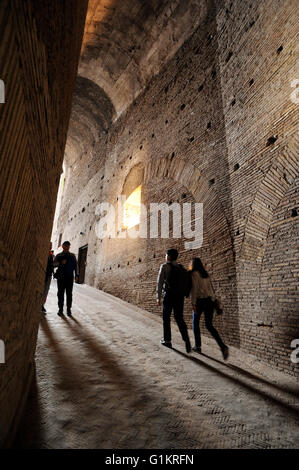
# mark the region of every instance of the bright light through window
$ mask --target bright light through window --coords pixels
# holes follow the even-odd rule
[[[141,203],[141,185],[135,189],[127,199],[125,203],[124,210],[124,228],[129,229],[140,223]]]

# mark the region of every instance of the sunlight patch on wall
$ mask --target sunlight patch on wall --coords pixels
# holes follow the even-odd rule
[[[139,224],[140,223],[141,205],[141,184],[132,192],[125,202],[124,211],[124,218],[123,222],[124,228],[129,229]]]

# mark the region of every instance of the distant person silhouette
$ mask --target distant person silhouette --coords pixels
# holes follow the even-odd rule
[[[216,341],[220,348],[224,359],[228,359],[229,352],[228,347],[223,342],[217,330],[213,325],[213,314],[215,307],[218,313],[222,312],[216,299],[214,290],[210,278],[201,261],[200,258],[193,258],[190,267],[192,283],[191,292],[191,300],[193,308],[193,320],[192,325],[194,334],[195,342],[194,350],[201,353],[200,317],[203,311],[204,314],[206,327]]]
[[[47,298],[52,278],[52,276],[54,272],[54,266],[53,262],[54,256],[54,251],[50,248],[52,248],[52,243],[50,243],[50,247],[47,264],[45,276],[44,288],[43,297],[43,304],[41,310],[45,315],[46,313],[45,305]]]
[[[57,254],[54,260],[54,267],[59,266],[54,276],[57,280],[58,290],[58,305],[59,309],[58,314],[59,316],[63,315],[64,298],[64,294],[66,291],[67,305],[67,315],[71,316],[72,314],[71,310],[72,304],[72,293],[73,289],[74,275],[77,283],[79,276],[78,263],[75,254],[69,252],[70,246],[70,241],[65,241],[62,245],[63,250],[61,253]]]
[[[174,312],[174,317],[179,329],[186,348],[187,353],[191,352],[191,347],[187,327],[183,317],[184,301],[184,297],[187,293],[187,287],[188,273],[183,267],[183,266],[177,263],[178,253],[177,249],[168,249],[166,253],[166,262],[160,266],[157,282],[157,301],[158,305],[162,305],[163,327],[163,339],[161,340],[161,344],[167,347],[172,347],[171,338],[171,313]]]

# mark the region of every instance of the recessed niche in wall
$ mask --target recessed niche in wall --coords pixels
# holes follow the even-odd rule
[[[215,179],[213,178],[209,180],[209,185],[211,186],[215,183]]]
[[[234,166],[234,171],[237,171],[240,167],[240,166],[237,162]]]
[[[207,129],[210,129],[211,127],[211,122],[208,122],[207,125]]]
[[[278,136],[276,135],[269,137],[267,141],[267,146],[269,146],[275,143],[278,138]]]
[[[140,223],[141,207],[141,185],[139,185],[129,196],[126,200],[124,206],[124,215],[123,224],[124,228],[129,229],[139,224]]]
[[[234,106],[236,103],[236,99],[233,99],[231,103],[231,106]]]
[[[198,89],[198,92],[202,91],[204,86],[205,85],[201,84]]]
[[[233,53],[234,52],[230,51],[227,56],[225,60],[226,63],[228,63],[233,54]]]
[[[182,199],[185,199],[187,197],[186,193],[183,193],[181,196]]]
[[[211,73],[212,80],[213,79],[216,77],[216,72],[214,69]]]
[[[123,194],[126,198],[124,212],[123,227],[127,229],[131,228],[140,223],[141,206],[142,188],[143,181],[144,175],[144,170],[143,166],[140,162],[132,168],[126,177],[123,185],[121,194]]]
[[[193,135],[190,139],[189,137],[189,141],[192,142],[194,141],[194,137]]]
[[[142,259],[140,257],[138,261],[141,262],[142,262]]]
[[[174,157],[175,155],[175,152],[172,152],[171,157],[171,161]]]
[[[165,124],[168,124],[168,120],[165,120]]]
[[[280,54],[282,52],[283,48],[282,44],[277,50],[277,54]]]
[[[253,22],[252,20],[249,24],[250,29],[255,23],[254,19]]]
[[[254,81],[253,77],[249,82],[249,86],[252,86],[254,82]]]
[[[152,135],[152,138],[156,137],[155,136],[154,132]]]
[[[141,144],[140,149],[141,151],[143,147],[143,146]]]
[[[291,210],[291,217],[296,217],[298,214],[297,209],[295,208]]]
[[[184,109],[186,105],[184,104],[183,103],[180,107],[181,111],[182,110]]]

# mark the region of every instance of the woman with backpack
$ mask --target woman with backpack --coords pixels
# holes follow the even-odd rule
[[[195,345],[192,350],[201,353],[200,319],[202,313],[204,313],[206,327],[218,344],[225,360],[228,358],[229,351],[227,346],[223,342],[217,330],[213,325],[213,314],[215,306],[220,314],[221,311],[216,300],[215,293],[209,276],[203,265],[202,261],[198,258],[193,258],[190,267],[192,285],[191,290],[191,300],[193,308],[193,319],[192,324],[195,340]]]

